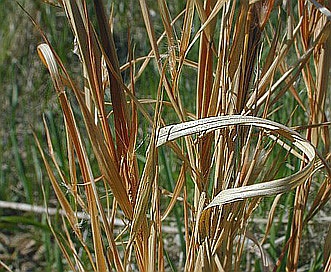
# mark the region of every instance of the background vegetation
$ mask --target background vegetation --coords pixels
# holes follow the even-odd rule
[[[259,142],[260,131],[248,132],[237,127],[223,130],[224,140],[211,134],[188,138],[156,151],[153,138],[157,123],[163,125],[216,115],[233,114],[246,114],[264,117],[296,129],[317,147],[322,158],[329,162],[330,153],[329,136],[330,105],[329,66],[330,41],[328,37],[328,13],[323,14],[316,3],[301,1],[289,5],[276,1],[253,1],[249,4],[228,1],[213,20],[207,21],[213,9],[225,1],[198,1],[146,1],[150,17],[142,12],[145,1],[128,0],[105,4],[106,15],[110,18],[116,49],[112,51],[122,68],[120,75],[127,90],[122,86],[113,87],[124,100],[118,104],[118,109],[129,112],[125,122],[136,125],[128,129],[129,151],[120,146],[119,136],[115,137],[116,107],[106,79],[99,102],[92,93],[92,105],[99,109],[104,107],[112,133],[114,149],[117,154],[118,174],[125,186],[125,194],[129,199],[132,210],[125,211],[120,198],[116,198],[116,186],[108,184],[106,165],[102,165],[94,146],[100,139],[91,137],[88,126],[91,116],[85,115],[77,93],[67,80],[72,77],[78,89],[89,86],[104,74],[93,66],[93,57],[82,54],[85,50],[99,56],[100,50],[91,33],[83,31],[93,43],[89,51],[83,40],[79,40],[81,51],[74,46],[74,35],[65,12],[58,2],[19,1],[39,27],[34,26],[27,14],[14,1],[0,1],[0,84],[1,88],[0,171],[0,271],[65,271],[69,270],[88,271],[106,266],[116,269],[181,271],[194,269],[258,271],[277,269],[281,271],[322,271],[330,266],[330,227],[330,175],[321,160],[316,160],[315,175],[297,189],[278,196],[231,203],[222,210],[213,209],[208,230],[199,230],[200,211],[216,196],[220,189],[234,187],[237,176],[254,166],[258,173],[246,174],[257,182],[287,176],[303,168],[301,160],[269,142]],[[37,27],[44,32],[50,44],[65,66],[59,69],[68,94],[60,106],[61,96],[54,91],[54,82],[38,57],[37,45],[45,41]],[[109,21],[99,22],[92,1],[88,1],[86,8],[102,48],[106,49],[102,29]],[[78,147],[70,147],[75,138],[67,131],[78,130],[89,158],[78,157]],[[63,122],[63,105],[71,103],[77,126]],[[96,181],[98,195],[89,187],[83,165],[90,167]],[[92,223],[93,214],[103,215],[100,207],[91,205],[93,199],[103,207],[107,218],[114,219],[108,224],[104,221]],[[237,135],[235,159],[231,160],[231,132]],[[228,236],[212,249],[211,241],[224,234],[218,232],[224,228]],[[95,68],[97,79],[82,69],[82,62]],[[137,189],[144,181],[153,185],[148,193]],[[102,142],[107,142],[106,124],[102,126]],[[199,36],[200,22],[209,22]],[[231,223],[230,227],[217,218],[227,217]],[[127,169],[118,157],[129,158]],[[43,147],[39,151],[32,130]],[[145,59],[152,59],[145,68],[141,68]],[[161,223],[161,217],[169,208],[169,213]],[[203,193],[207,193],[206,202],[202,203]],[[44,149],[45,163],[39,153]],[[147,231],[137,228],[140,223]],[[155,42],[163,34],[163,41]],[[84,82],[83,74],[91,83]],[[141,58],[133,64],[128,61]],[[135,80],[140,68],[141,76]],[[102,237],[98,245],[96,236]],[[217,151],[220,146],[226,151]],[[230,210],[237,214],[231,217]],[[160,103],[160,96],[166,103]]]

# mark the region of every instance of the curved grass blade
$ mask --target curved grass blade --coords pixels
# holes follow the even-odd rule
[[[223,190],[217,195],[205,209],[230,203],[237,201],[246,199],[250,197],[257,197],[274,195],[286,192],[297,187],[309,178],[314,167],[314,163],[316,154],[315,149],[312,144],[303,138],[296,132],[281,124],[269,120],[251,116],[233,115],[228,116],[222,116],[199,119],[199,120],[167,126],[160,129],[157,141],[157,147],[167,142],[178,138],[196,133],[207,133],[218,129],[235,125],[253,126],[265,129],[266,130],[273,134],[278,134],[284,137],[288,140],[301,151],[302,151],[308,160],[307,165],[300,171],[286,177],[262,183]]]

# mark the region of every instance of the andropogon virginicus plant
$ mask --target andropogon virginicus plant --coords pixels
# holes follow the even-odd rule
[[[65,175],[54,154],[51,139],[45,122],[48,149],[52,164],[37,140],[51,182],[59,202],[66,215],[63,219],[62,234],[52,227],[56,239],[72,271],[102,271],[111,270],[168,271],[171,267],[186,271],[250,271],[257,261],[261,271],[296,271],[300,263],[300,247],[304,230],[309,222],[330,198],[331,189],[329,161],[330,157],[329,110],[328,85],[330,65],[330,4],[325,1],[298,1],[295,5],[290,2],[262,1],[188,0],[181,6],[162,0],[157,1],[157,20],[151,17],[148,1],[139,0],[140,8],[151,50],[148,54],[136,57],[129,37],[127,63],[119,63],[113,35],[116,29],[101,0],[88,2],[63,0],[57,2],[65,13],[71,26],[83,72],[80,79],[73,78],[43,33],[45,43],[38,46],[38,53],[49,71],[62,109],[66,133],[67,165],[69,175]],[[283,233],[285,241],[272,257],[264,247],[275,224],[275,218],[282,194],[294,193],[287,216],[288,223]],[[172,251],[183,256],[181,260],[171,260],[166,249],[167,237],[164,227],[175,212],[183,225],[177,228],[185,243]],[[163,170],[159,155],[160,151],[177,161],[173,191],[165,190],[160,178]],[[250,227],[251,220],[267,196],[274,196],[267,211],[268,221],[263,233],[254,232]],[[145,71],[153,72],[159,83],[153,92],[155,98],[145,99],[138,96],[136,89],[149,88],[148,82],[142,85],[140,80]],[[137,145],[140,126],[144,122],[149,128],[148,145],[143,163],[137,160]],[[87,239],[76,215],[79,210],[89,214],[87,226],[91,234]],[[323,263],[325,272],[331,269],[330,241],[326,240]],[[251,261],[249,252],[248,239],[259,249]],[[195,109],[185,104],[195,93]],[[313,181],[319,185],[310,199]],[[158,36],[156,26],[165,32]],[[169,124],[170,119],[177,119],[177,124]],[[314,180],[314,172],[319,172],[318,180]],[[185,78],[189,70],[195,75]],[[73,108],[73,103],[77,104],[79,114]],[[125,71],[129,76],[124,80],[122,75]],[[190,89],[185,88],[183,82],[188,82]]]

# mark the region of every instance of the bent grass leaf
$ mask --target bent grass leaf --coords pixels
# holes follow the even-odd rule
[[[91,220],[92,233],[96,259],[97,270],[105,271],[107,267],[104,256],[104,249],[98,216],[98,208],[101,212],[102,208],[100,200],[95,187],[95,183],[88,157],[79,132],[68,100],[65,94],[59,71],[57,67],[57,63],[55,59],[52,51],[47,44],[42,44],[38,46],[38,52],[41,58],[48,69],[51,75],[55,89],[59,94],[60,102],[65,116],[66,126],[73,141],[78,160],[82,173],[85,184],[86,194],[88,201],[88,210]],[[64,210],[70,210],[72,215],[74,214],[69,204],[66,200],[60,188],[58,188],[58,195],[64,206]],[[49,166],[48,174],[53,177],[53,174]],[[53,186],[59,187],[57,183],[54,178]],[[76,228],[75,225],[71,224],[72,228]],[[44,159],[45,164],[47,164],[46,160]]]
[[[292,142],[308,159],[307,165],[300,171],[287,177],[266,182],[235,188],[226,189],[220,192],[209,204],[205,209],[230,203],[252,197],[257,197],[268,196],[287,192],[297,187],[309,178],[314,166],[315,156],[316,156],[315,149],[308,141],[303,138],[296,132],[285,126],[269,120],[251,116],[232,115],[230,116],[224,116],[205,118],[194,121],[173,125],[161,128],[157,140],[157,146],[160,146],[165,143],[181,137],[197,133],[207,133],[214,130],[235,125],[253,126],[265,129],[271,133],[280,134]]]

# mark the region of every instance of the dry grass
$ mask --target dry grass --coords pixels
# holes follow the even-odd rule
[[[94,6],[88,8],[85,1],[59,1],[67,16],[76,40],[83,70],[84,86],[80,86],[81,79],[73,79],[45,35],[45,43],[38,46],[38,54],[49,71],[63,112],[66,133],[67,172],[61,168],[53,151],[52,141],[45,122],[48,151],[48,157],[37,139],[50,180],[59,202],[66,215],[63,219],[62,233],[51,229],[72,271],[103,271],[110,270],[169,271],[171,263],[165,250],[166,236],[163,227],[176,210],[184,228],[185,245],[175,253],[183,255],[183,263],[177,262],[178,270],[191,271],[251,271],[258,260],[260,271],[296,271],[299,265],[302,237],[309,222],[330,198],[331,189],[329,161],[330,153],[328,80],[330,64],[330,7],[315,2],[299,1],[297,5],[282,5],[273,1],[255,1],[238,3],[224,0],[187,1],[183,10],[177,10],[178,18],[172,15],[171,3],[159,0],[157,12],[164,32],[159,38],[146,0],[139,0],[140,7],[151,49],[149,55],[135,57],[132,43],[128,44],[128,61],[120,68],[113,37],[116,27],[108,17],[102,1],[94,0]],[[268,222],[263,234],[250,229],[251,220],[266,196],[289,193],[294,190],[295,194],[288,217],[288,227],[284,233],[285,241],[277,256],[270,257],[265,248],[279,206],[280,196],[275,197],[268,213]],[[154,115],[150,113],[144,100],[138,99],[136,87],[141,77],[147,70],[152,61],[159,84],[152,103]],[[160,172],[163,166],[158,153],[165,150],[180,164],[175,169],[180,169],[171,191],[163,194],[160,185]],[[140,171],[136,153],[139,126],[146,121],[151,130],[144,166]],[[193,69],[197,78],[189,83],[195,94],[195,113],[185,103],[188,95],[181,87],[188,69]],[[91,236],[86,237],[79,223],[77,213],[83,211],[89,215],[88,228]],[[297,106],[304,123],[294,123],[296,112],[286,108],[289,97]],[[270,121],[269,117],[293,126],[304,125],[305,137],[283,125]],[[326,240],[324,251],[324,271],[330,271],[330,243]],[[326,175],[319,175],[317,193],[311,197],[313,174],[318,171]],[[250,261],[248,240],[252,241],[259,253]],[[179,124],[167,126],[169,111]],[[120,230],[113,222],[121,217],[125,225]],[[78,104],[80,116],[74,113],[74,102]],[[129,80],[124,81],[121,74],[127,70]],[[93,169],[92,160],[96,160],[98,168]],[[166,55],[161,51],[165,43]],[[179,33],[175,25],[181,24]]]

